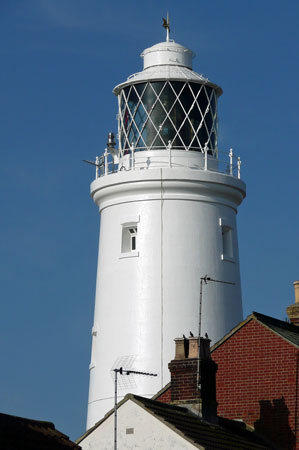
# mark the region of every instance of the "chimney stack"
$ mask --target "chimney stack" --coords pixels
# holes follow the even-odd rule
[[[295,302],[295,303],[286,308],[287,314],[292,324],[299,326],[299,281],[297,280],[298,281],[294,281],[293,286],[294,284]]]
[[[217,422],[216,382],[217,365],[212,359],[210,353],[210,339],[201,337],[190,337],[188,338],[181,338],[175,339],[175,359],[170,362],[168,366],[171,374],[171,403],[180,406],[186,407],[204,419],[211,422]]]

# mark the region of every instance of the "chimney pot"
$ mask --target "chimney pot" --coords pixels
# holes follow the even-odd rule
[[[299,282],[298,280],[293,282],[294,287],[295,299],[295,303],[299,303]]]
[[[207,360],[211,359],[210,348],[210,344],[211,340],[207,338],[202,338],[201,336],[200,341],[200,358],[203,360]]]
[[[176,338],[175,341],[175,360],[181,360],[185,359],[185,339],[183,338]]]
[[[198,337],[193,337],[189,338],[189,354],[188,358],[198,358]]]
[[[295,303],[294,303],[287,307],[286,311],[290,320],[293,325],[299,326],[299,281],[297,280],[293,282],[294,288],[295,299]]]

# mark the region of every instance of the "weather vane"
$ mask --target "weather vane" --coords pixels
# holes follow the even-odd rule
[[[166,41],[169,42],[170,27],[169,16],[168,11],[167,14],[167,19],[163,18],[163,22],[162,26],[166,29],[167,33],[166,37]]]

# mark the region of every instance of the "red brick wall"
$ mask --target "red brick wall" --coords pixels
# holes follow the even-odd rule
[[[197,387],[197,377],[198,359],[185,359],[183,360],[174,360],[169,363],[169,369],[171,373],[171,401],[188,400],[195,400],[199,398],[199,393]]]
[[[216,378],[217,382],[218,415],[231,419],[241,419],[245,422],[255,427],[256,430],[278,444],[284,449],[294,449],[299,450],[299,422],[298,418],[299,408],[298,375],[298,350],[292,345],[256,321],[252,319],[221,345],[213,351],[212,357],[218,365],[218,370]]]
[[[155,399],[163,403],[170,403],[171,401],[171,387],[170,387],[165,391],[160,395],[160,396]]]

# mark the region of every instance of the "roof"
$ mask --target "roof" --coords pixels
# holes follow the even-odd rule
[[[161,80],[167,80],[189,82],[193,82],[207,85],[213,87],[216,91],[218,95],[222,95],[222,89],[207,78],[189,68],[181,66],[175,65],[163,65],[157,66],[149,67],[140,72],[130,75],[126,81],[116,86],[113,90],[114,94],[118,95],[121,89],[125,87],[134,83],[151,82]]]
[[[195,55],[191,50],[171,40],[156,44],[151,47],[144,50],[141,55],[144,59],[144,67],[142,71],[133,74],[128,77],[126,81],[116,86],[113,90],[114,94],[118,95],[123,88],[129,85],[137,83],[152,82],[160,80],[167,80],[189,82],[193,82],[207,85],[215,89],[218,96],[220,96],[223,92],[221,88],[202,75],[192,70],[192,60]]]
[[[255,312],[252,313],[252,314],[256,320],[263,324],[273,331],[281,336],[285,339],[298,347],[299,345],[299,327],[290,323],[283,321]]]
[[[186,408],[167,404],[155,401],[142,397],[131,394],[134,399],[146,409],[162,420],[175,431],[178,431],[195,444],[203,445],[206,450],[225,449],[231,450],[239,448],[243,450],[250,449],[250,450],[259,449],[269,449],[268,445],[266,446],[263,440],[251,431],[247,430],[245,424],[225,419],[219,418],[219,424],[214,424],[204,421],[192,413]]]
[[[4,450],[14,450],[18,449],[27,450],[55,450],[74,449],[78,450],[82,448],[70,440],[66,435],[55,429],[54,424],[50,422],[34,420],[0,413],[0,448]]]
[[[212,346],[211,351],[212,352],[228,339],[251,320],[255,320],[267,328],[281,337],[288,342],[297,347],[299,347],[299,327],[295,325],[289,323],[257,312],[252,312],[245,320],[240,323],[227,334],[220,340]]]
[[[248,430],[245,424],[241,422],[232,421],[227,419],[219,418],[219,424],[214,424],[204,421],[192,413],[186,408],[159,402],[132,394],[128,394],[118,405],[118,409],[125,401],[131,400],[161,421],[167,426],[200,449],[202,446],[207,450],[214,450],[218,449],[229,450],[235,449],[250,450],[263,450],[275,448],[267,444],[253,432]],[[76,442],[80,442],[102,424],[109,416],[113,414],[113,408],[105,417],[89,430],[81,437]]]

